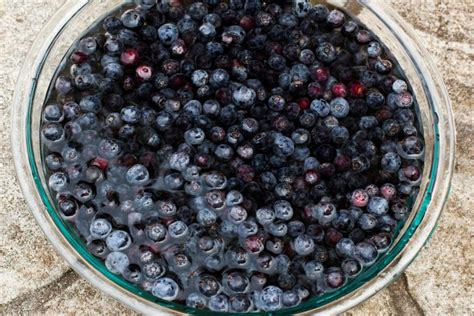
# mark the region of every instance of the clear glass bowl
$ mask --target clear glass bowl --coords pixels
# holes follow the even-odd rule
[[[448,195],[454,162],[455,131],[450,104],[444,84],[425,49],[416,39],[409,27],[387,4],[377,0],[331,0],[327,3],[342,9],[358,21],[368,26],[397,59],[400,68],[408,79],[417,101],[419,118],[425,141],[424,171],[419,193],[413,204],[411,215],[400,229],[396,239],[388,251],[379,257],[378,261],[339,290],[316,297],[298,306],[271,314],[292,314],[296,313],[317,314],[334,314],[342,312],[362,302],[395,280],[412,261],[430,238]],[[124,4],[124,0],[67,0],[40,33],[24,63],[16,88],[12,110],[11,136],[14,159],[19,181],[30,209],[48,238],[57,250],[76,271],[96,287],[139,312],[147,314],[165,313],[174,314],[193,313],[214,314],[208,311],[203,312],[174,303],[161,300],[108,271],[102,262],[88,252],[82,240],[56,212],[43,173],[39,132],[42,107],[48,96],[49,87],[70,48],[99,19]]]

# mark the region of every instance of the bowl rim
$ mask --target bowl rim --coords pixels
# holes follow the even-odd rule
[[[428,100],[434,108],[435,122],[435,146],[440,153],[444,153],[444,159],[435,159],[432,170],[434,178],[429,193],[429,200],[424,204],[425,210],[419,219],[420,223],[415,228],[402,248],[382,270],[377,272],[377,277],[372,276],[364,285],[322,306],[312,306],[310,310],[304,308],[310,301],[293,308],[281,310],[284,312],[295,312],[309,314],[336,314],[344,311],[367,299],[396,279],[414,259],[420,250],[431,237],[449,192],[454,163],[455,130],[451,107],[447,92],[438,71],[429,58],[427,52],[417,39],[414,33],[386,3],[368,0],[358,0],[365,6],[392,30],[396,32],[401,44],[412,54],[419,72],[426,74],[421,78],[432,99]],[[45,202],[37,184],[38,178],[35,173],[34,158],[31,147],[31,134],[23,127],[29,118],[29,110],[36,87],[36,83],[49,50],[57,36],[75,14],[94,0],[67,0],[64,4],[39,33],[26,58],[17,81],[13,101],[11,115],[11,137],[12,149],[17,176],[25,198],[32,213],[54,247],[66,260],[73,269],[99,289],[136,310],[145,314],[151,314],[159,311],[171,314],[187,313],[195,311],[189,308],[176,308],[177,304],[156,300],[156,304],[141,297],[112,282],[83,258],[59,230],[54,220],[45,208]],[[426,213],[428,206],[430,211]]]

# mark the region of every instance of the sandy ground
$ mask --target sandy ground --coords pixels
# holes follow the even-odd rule
[[[457,159],[450,197],[435,235],[426,247],[399,280],[364,303],[347,312],[348,315],[388,314],[405,315],[438,314],[463,315],[474,314],[473,265],[473,204],[474,188],[473,103],[472,99],[474,66],[474,0],[391,0],[392,5],[416,30],[419,37],[427,47],[444,78],[452,101],[458,136]],[[57,0],[0,0],[0,108],[0,314],[36,313],[43,314],[135,314],[131,310],[95,289],[69,268],[51,247],[31,215],[22,196],[15,174],[10,149],[10,119],[11,103],[15,82],[26,54],[38,31],[64,1]]]

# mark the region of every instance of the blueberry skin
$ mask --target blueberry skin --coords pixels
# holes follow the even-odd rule
[[[126,11],[122,14],[121,19],[123,25],[128,28],[133,29],[140,27],[143,23],[143,18],[139,12],[135,10],[131,9]]]
[[[59,94],[65,94],[69,93],[72,89],[73,87],[71,78],[70,78],[66,76],[59,76],[56,81],[55,86],[55,87]]]
[[[127,255],[123,253],[118,251],[113,251],[115,252],[112,252],[106,257],[105,264],[108,270],[116,274],[120,274],[124,272],[126,268],[129,264],[129,259]]]
[[[241,86],[239,87],[233,91],[232,95],[232,99],[235,104],[243,108],[247,108],[251,106],[255,103],[256,99],[256,92],[252,89],[249,88],[245,86]]]
[[[386,199],[382,197],[374,196],[375,197],[371,197],[367,206],[367,210],[371,213],[375,214],[376,216],[380,216],[385,214],[387,213],[389,209],[389,205],[387,200]]]
[[[117,34],[122,27],[123,26],[121,20],[114,16],[110,16],[106,18],[105,18],[102,25],[105,31],[111,34]]]
[[[310,105],[311,110],[318,114],[321,117],[326,117],[331,111],[331,107],[329,103],[325,100],[321,99],[316,99],[312,101]]]
[[[381,165],[383,169],[389,172],[395,173],[396,172],[400,169],[401,165],[402,162],[400,157],[397,153],[393,152],[388,152],[382,157],[381,161]]]
[[[274,151],[277,155],[288,156],[292,155],[294,151],[295,148],[293,140],[290,139],[292,138],[289,138],[280,134],[275,137],[274,144]]]
[[[337,57],[335,48],[332,44],[328,42],[324,42],[319,45],[316,50],[316,57],[321,61],[325,63],[329,63],[333,62],[336,58]]]
[[[149,173],[147,169],[142,165],[138,164],[136,164],[126,171],[126,180],[132,185],[142,185],[148,182],[149,180]]]
[[[79,104],[80,108],[83,112],[89,112],[98,113],[101,111],[102,105],[100,98],[94,95],[88,95],[81,99],[81,100]]]
[[[68,180],[66,174],[62,172],[57,172],[55,173],[54,173],[49,177],[48,184],[51,189],[57,192],[59,192],[63,191],[67,188],[68,182]]]
[[[161,42],[166,45],[170,45],[175,41],[177,40],[179,35],[179,31],[177,27],[174,23],[167,23],[165,24],[164,24],[158,28],[158,35]]]
[[[342,118],[346,117],[349,113],[350,107],[349,108],[349,103],[344,98],[340,97],[333,99],[330,103],[330,110],[332,115],[337,118]]]
[[[151,293],[155,296],[162,299],[170,301],[174,300],[178,295],[180,290],[178,284],[172,279],[167,277],[163,277],[154,282],[151,289]]]

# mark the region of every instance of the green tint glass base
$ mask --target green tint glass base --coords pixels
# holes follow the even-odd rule
[[[383,41],[398,58],[397,52],[404,52],[401,64],[403,72],[408,75],[410,84],[414,83],[415,96],[420,104],[425,138],[428,153],[425,162],[422,185],[410,217],[404,225],[400,223],[397,227],[398,236],[388,251],[381,255],[373,266],[366,268],[357,276],[340,289],[311,299],[295,307],[271,313],[253,313],[265,315],[285,315],[299,313],[340,312],[366,299],[394,280],[413,259],[430,236],[434,228],[449,188],[454,158],[454,130],[450,107],[443,84],[433,66],[427,61],[421,60],[420,48],[410,39],[414,36],[397,22],[398,17],[390,9],[376,1],[330,1],[367,26],[363,13],[378,18],[380,30],[373,30],[376,35],[383,31],[396,36],[396,42]],[[43,104],[48,94],[38,95],[37,85],[46,66],[56,66],[47,64],[48,57],[58,38],[71,20],[80,15],[89,6],[93,6],[101,1],[77,1],[74,5],[69,2],[71,14],[61,27],[43,45],[39,50],[43,55],[36,58],[25,72],[23,80],[29,84],[22,84],[20,77],[15,94],[15,106],[12,112],[12,138],[15,163],[21,185],[32,211],[39,221],[47,215],[54,225],[40,222],[48,236],[72,266],[95,285],[139,311],[147,313],[151,311],[172,312],[209,315],[220,314],[215,312],[198,310],[156,298],[149,293],[107,270],[102,261],[90,254],[82,240],[69,223],[65,222],[57,212],[45,184],[44,175],[41,169],[39,139],[36,129],[35,104]],[[101,275],[106,277],[105,283],[109,282],[114,284],[99,284]],[[157,304],[155,308],[140,298]],[[55,234],[56,241],[49,234]],[[99,277],[92,277],[90,271]],[[35,53],[30,53],[30,59]]]

